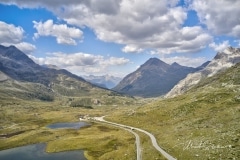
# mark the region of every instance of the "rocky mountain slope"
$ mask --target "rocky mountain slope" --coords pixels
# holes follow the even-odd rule
[[[112,76],[108,75],[98,76],[91,75],[87,76],[83,76],[84,79],[88,81],[99,86],[110,89],[114,87],[120,82],[122,78]]]
[[[195,68],[182,66],[176,63],[174,63],[170,65],[156,58],[151,58],[137,69],[136,71],[126,76],[117,86],[113,88],[114,90],[119,92],[134,96],[149,97],[155,97],[160,96],[165,94],[176,84],[182,79],[186,77],[187,74],[194,72],[198,70],[198,68]]]
[[[170,92],[167,93],[165,97],[168,98],[173,97],[179,95],[183,93],[195,85],[201,80],[207,77],[210,77],[236,64],[240,62],[240,48],[235,48],[229,47],[223,51],[218,53],[217,54],[211,62],[203,69],[195,73],[189,74],[186,78],[182,80],[176,85],[172,88]]]
[[[38,99],[48,101],[52,101],[57,98],[66,99],[70,99],[69,104],[82,98],[95,99],[97,102],[102,104],[113,103],[112,97],[117,96],[119,100],[127,98],[127,97],[110,90],[99,87],[86,81],[82,78],[67,71],[68,70],[50,68],[41,66],[37,64],[33,61],[26,55],[17,48],[13,46],[8,47],[0,46],[0,99],[4,97],[7,98],[12,97],[29,100]]]

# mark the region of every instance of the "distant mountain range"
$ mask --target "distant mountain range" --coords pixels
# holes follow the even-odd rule
[[[88,75],[90,76],[81,76],[86,80],[96,85],[106,88],[110,89],[116,86],[122,79],[123,78],[115,77],[110,75],[106,75],[100,76]]]
[[[179,65],[178,63],[174,63],[170,65],[164,62],[157,58],[151,58],[137,69],[135,72],[131,73],[128,75],[115,87],[112,89],[118,92],[134,96],[149,97],[155,97],[163,95],[170,91],[174,86],[176,84],[181,80],[187,76],[187,74],[195,72],[201,69],[209,63],[210,62],[208,62],[197,68],[188,67]]]

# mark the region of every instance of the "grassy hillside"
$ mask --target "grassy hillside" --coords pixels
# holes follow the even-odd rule
[[[127,110],[121,113],[119,112],[107,117],[110,120],[142,128],[152,132],[157,138],[160,145],[171,154],[181,160],[194,159],[240,159],[240,124],[239,126],[240,118],[240,64],[238,64],[224,72],[212,77],[204,79],[204,80],[185,94],[171,99],[163,99],[134,110]]]
[[[42,85],[25,82],[26,83],[9,80],[0,83],[0,150],[28,144],[43,142],[47,143],[47,151],[51,152],[55,152],[67,150],[82,149],[86,150],[85,155],[90,159],[122,159],[124,154],[124,159],[135,159],[134,136],[123,130],[102,124],[92,123],[90,127],[83,128],[79,130],[62,129],[60,130],[53,130],[46,128],[46,125],[56,122],[65,122],[78,121],[78,118],[83,115],[97,116],[106,115],[109,120],[142,128],[151,132],[157,137],[159,143],[164,149],[175,157],[180,160],[230,159],[240,159],[240,124],[240,63],[224,72],[204,80],[185,94],[171,99],[161,99],[143,106],[141,104],[154,100],[150,99],[141,100],[123,96],[107,90],[86,87],[73,79],[65,77],[58,77],[58,81],[54,81],[50,90]],[[164,159],[152,146],[148,138],[140,133],[143,150],[143,159]],[[54,99],[50,101],[34,97],[42,95],[35,91],[41,91],[45,96],[54,93]],[[79,106],[86,106],[90,103],[93,109],[84,109]],[[93,102],[97,99],[97,103]],[[9,138],[1,138],[6,136]],[[74,106],[70,107],[72,103]]]
[[[104,89],[94,86],[87,82],[83,82],[65,75],[59,75],[47,88],[45,85],[38,83],[25,82],[21,82],[14,80],[10,79],[0,82],[0,99],[1,101],[0,106],[5,100],[12,102],[18,99],[26,100],[31,101],[47,101],[51,102],[56,101],[60,103],[60,105],[68,106],[83,107],[90,107],[110,105],[113,106],[120,106],[133,105],[137,102],[135,98],[116,93],[110,90]],[[85,103],[86,99],[88,99],[88,104]]]

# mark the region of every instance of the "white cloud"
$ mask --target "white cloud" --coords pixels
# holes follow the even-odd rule
[[[23,28],[19,26],[17,27],[12,24],[8,24],[4,22],[0,21],[0,44],[5,45],[3,46],[7,46],[14,45],[15,46],[23,52],[27,54],[31,54],[36,48],[35,45],[25,42],[22,41],[24,37],[24,32]]]
[[[16,47],[24,53],[27,54],[32,54],[34,50],[35,51],[36,50],[36,46],[32,44],[25,42],[22,42],[18,43],[2,43],[2,45],[7,46],[7,47],[12,45]]]
[[[194,53],[199,51],[203,49],[212,41],[212,37],[208,34],[200,27],[198,26],[194,26],[196,27],[183,27],[183,28],[176,31],[168,32],[164,33],[159,39],[148,45],[152,46],[152,48],[156,48],[154,52],[150,53],[151,54],[169,54],[177,52],[188,53]]]
[[[79,53],[67,54],[59,52],[55,52],[57,53],[47,54],[50,56],[47,56],[44,60],[44,64],[51,64],[59,66],[59,67],[63,68],[71,66],[91,66],[96,65],[99,61],[103,60],[103,57],[99,55],[94,55],[82,53]]]
[[[15,44],[16,47],[22,51],[27,54],[31,54],[36,48],[36,46],[32,44],[25,42],[21,42],[17,44]]]
[[[201,23],[205,24],[209,30],[218,35],[229,35],[234,36],[238,38],[240,38],[240,18],[239,20],[240,11],[239,7],[240,5],[240,1],[238,0],[193,0],[191,8],[196,11],[198,16],[200,19]]]
[[[174,52],[185,52],[192,53],[200,50],[209,45],[211,36],[200,27],[188,27],[189,31],[188,33],[182,33],[186,28],[182,27],[187,17],[187,9],[179,6],[177,6],[179,0],[133,0],[79,0],[81,1],[73,0],[66,1],[60,0],[47,1],[43,0],[36,1],[26,0],[13,0],[10,2],[6,0],[0,0],[1,1],[8,4],[16,4],[22,7],[36,7],[43,6],[55,13],[60,18],[65,20],[69,24],[76,25],[81,27],[86,26],[93,29],[98,39],[109,42],[113,42],[126,45],[122,50],[125,52],[139,52],[139,49],[158,49],[165,53]],[[59,43],[67,43],[74,44],[73,38],[71,39],[65,38],[61,37],[57,39]],[[49,32],[41,33],[35,35],[43,35]],[[238,27],[234,30],[238,33]],[[51,36],[60,37],[55,34]],[[199,34],[194,34],[196,30]],[[189,33],[189,32],[193,31],[192,35]]]
[[[220,52],[218,51],[223,51],[225,49],[230,46],[229,41],[224,41],[223,43],[217,44],[214,42],[213,41],[210,45],[209,43],[209,47],[213,48],[215,51]]]
[[[44,64],[50,64],[58,66],[59,68],[63,68],[68,70],[76,74],[80,75],[87,74],[91,74],[102,73],[102,74],[106,73],[106,69],[112,66],[117,66],[124,65],[130,62],[129,61],[129,60],[124,58],[110,57],[106,58],[100,55],[95,55],[83,53],[75,53],[69,54],[59,52],[55,53],[48,54],[48,56],[44,58],[38,58],[32,55],[28,56],[33,59],[36,63],[43,65]]]
[[[109,57],[109,58],[99,63],[101,65],[103,65],[107,67],[108,66],[117,66],[124,65],[130,62],[130,60],[128,59],[122,58],[124,57],[120,58],[114,57]]]
[[[121,0],[119,7],[118,12],[113,15],[102,14],[93,12],[92,9],[85,5],[70,6],[65,9],[64,13],[61,13],[60,16],[69,23],[81,26],[86,25],[93,29],[100,40],[118,43],[127,45],[122,50],[123,52],[134,53],[143,51],[145,49],[157,49],[162,51],[162,53],[181,52],[186,52],[190,53],[198,51],[202,49],[208,45],[212,37],[199,26],[195,27],[188,27],[188,32],[182,32],[187,29],[182,27],[182,26],[187,17],[186,9],[176,6],[177,1],[170,1],[164,0],[160,1],[156,0],[147,0],[137,1]]]
[[[136,47],[138,46],[132,45],[126,45],[122,50],[123,52],[128,53],[139,53],[143,51],[143,49],[141,48]]]
[[[22,27],[19,26],[17,27],[12,24],[8,24],[4,22],[0,21],[0,43],[18,43],[22,40],[24,35],[24,31]]]
[[[195,58],[185,57],[176,56],[172,57],[164,57],[160,59],[169,64],[171,64],[175,62],[181,65],[185,66],[194,67],[198,67],[207,61],[207,59],[203,57],[199,57]]]
[[[69,1],[63,0],[40,0],[36,1],[30,0],[10,0],[12,1],[6,0],[0,0],[0,2],[5,4],[12,5],[16,5],[20,7],[21,8],[34,8],[45,7],[54,9],[54,8],[58,7],[62,7],[69,4],[76,5],[80,3],[89,4],[88,0],[67,0]]]
[[[78,39],[78,40],[82,39],[83,32],[81,30],[74,27],[69,27],[65,24],[53,24],[53,20],[48,20],[45,22],[39,22],[33,21],[34,25],[34,27],[37,31],[38,32],[34,34],[34,38],[39,38],[39,36],[51,36],[56,37],[56,40],[58,44],[76,45],[77,44],[76,40]]]

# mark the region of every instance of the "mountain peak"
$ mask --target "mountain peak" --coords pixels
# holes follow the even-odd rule
[[[144,63],[147,65],[158,65],[164,63],[166,63],[157,58],[150,58],[149,60]]]
[[[32,59],[31,59],[24,53],[20,50],[14,46],[12,45],[8,47],[7,47],[0,45],[0,55],[4,57],[9,58],[16,61],[16,63],[26,63],[34,65],[35,64]]]
[[[155,97],[160,96],[166,93],[180,80],[184,78],[187,74],[192,72],[196,70],[195,69],[190,67],[185,67],[180,65],[176,63],[173,64],[173,66],[166,63],[157,58],[151,58],[142,65],[137,70],[123,78],[123,80],[113,89],[116,91],[134,96],[149,97]]]
[[[19,50],[18,48],[13,45],[10,45],[9,48]]]
[[[178,66],[176,67],[181,66],[181,65],[176,62],[175,62],[170,65],[172,66]]]
[[[164,62],[157,58],[151,58],[148,60],[142,65],[141,66],[139,69],[140,70],[151,70],[154,71],[152,70],[160,71],[158,70],[166,71],[168,69],[170,65]]]
[[[240,56],[240,48],[237,48],[229,47],[224,50],[220,52],[218,52],[214,58],[214,60],[228,61],[230,57],[230,59],[235,59],[235,58]]]
[[[234,48],[230,46],[223,50],[223,52],[227,54],[232,54],[235,49],[236,48]]]

